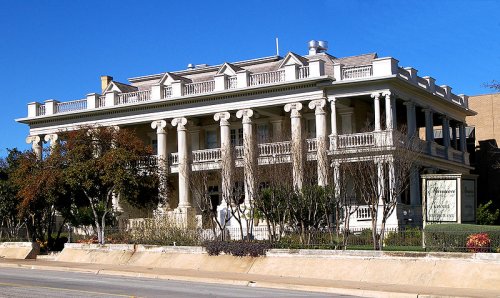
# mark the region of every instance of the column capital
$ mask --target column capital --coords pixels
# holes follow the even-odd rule
[[[252,122],[251,117],[253,117],[255,113],[254,112],[252,109],[243,109],[237,111],[236,116],[238,118],[242,118],[242,123],[247,124]],[[257,116],[256,114],[255,116]]]
[[[303,107],[301,103],[299,102],[295,103],[291,103],[287,104],[284,106],[284,110],[287,112],[291,112],[291,116],[289,117],[300,117],[300,112],[299,112],[302,108]]]
[[[393,96],[393,98],[396,94],[390,90],[389,90],[382,92],[382,96],[387,97],[385,98],[389,97]]]
[[[326,98],[327,101],[333,104],[337,101],[337,97],[333,96],[330,96]]]
[[[413,101],[415,100],[409,99],[405,99],[404,98],[403,105],[411,107],[416,105],[417,104]]]
[[[310,110],[314,109],[316,115],[320,115],[325,114],[324,108],[326,105],[326,100],[323,98],[315,100],[309,102],[308,106]]]
[[[216,121],[220,121],[220,126],[226,126],[230,125],[229,121],[230,117],[230,113],[228,112],[219,112],[215,114],[214,115],[214,120]]]
[[[54,144],[58,139],[58,135],[54,133],[50,134],[46,134],[44,138],[45,142],[51,142],[49,143]]]
[[[180,117],[172,119],[171,123],[173,127],[177,126],[177,130],[179,131],[182,130],[186,130],[186,126],[188,122],[186,118],[184,117]]]
[[[156,129],[157,133],[165,133],[167,132],[165,128],[167,127],[167,121],[165,120],[156,120],[151,123],[151,127],[152,129]]]
[[[36,135],[29,135],[26,139],[26,143],[29,144],[38,144],[42,141],[41,140],[40,136]]]
[[[379,99],[380,95],[381,95],[380,92],[375,92],[370,95],[371,97],[371,98],[375,99]]]
[[[432,108],[428,107],[424,108],[421,110],[425,112],[423,113],[433,113],[434,112]]]

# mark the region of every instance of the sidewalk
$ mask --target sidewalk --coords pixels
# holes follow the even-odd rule
[[[354,295],[369,297],[500,297],[500,293],[486,290],[433,287],[420,287],[388,284],[354,282],[304,278],[280,277],[264,275],[240,273],[212,272],[206,271],[142,267],[136,266],[78,263],[38,260],[26,260],[0,259],[0,267],[7,267],[46,270],[68,271],[97,274],[162,279],[199,282],[225,284],[245,286],[274,288]]]

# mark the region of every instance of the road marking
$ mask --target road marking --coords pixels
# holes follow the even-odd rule
[[[101,292],[92,291],[80,290],[65,288],[54,287],[42,286],[37,286],[20,284],[12,283],[4,283],[0,282],[0,286],[6,286],[24,288],[36,288],[52,290],[61,290],[68,291],[85,293],[90,294],[104,295],[120,297],[135,298],[139,298],[136,296],[126,295]]]

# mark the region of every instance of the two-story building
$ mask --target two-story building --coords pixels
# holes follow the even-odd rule
[[[339,58],[327,53],[327,42],[310,41],[308,54],[303,56],[290,52],[284,57],[274,56],[217,65],[188,65],[187,69],[131,78],[127,84],[117,82],[107,75],[102,77],[102,94],[92,93],[82,99],[63,102],[55,100],[28,103],[28,116],[16,121],[29,125],[30,133],[27,140],[40,155],[43,142],[56,142],[59,131],[70,130],[86,125],[133,127],[145,142],[153,146],[158,158],[168,161],[168,173],[175,182],[175,190],[168,199],[169,207],[183,214],[197,213],[189,185],[190,171],[220,170],[224,153],[235,147],[235,160],[243,159],[247,148],[255,148],[255,162],[259,167],[267,163],[270,157],[282,156],[282,160],[292,163],[295,148],[304,148],[309,158],[318,164],[317,182],[321,185],[334,183],[335,175],[328,175],[324,169],[335,165],[330,163],[329,157],[351,150],[356,150],[376,161],[380,146],[387,146],[376,140],[403,127],[408,135],[417,135],[421,140],[423,151],[411,176],[409,196],[401,199],[388,226],[399,226],[409,221],[421,222],[421,196],[420,173],[469,173],[470,169],[465,140],[465,118],[475,113],[468,108],[468,96],[452,94],[452,88],[446,85],[437,85],[431,76],[419,76],[417,70],[411,67],[401,67],[396,59],[389,57],[379,57],[374,53]],[[369,226],[369,213],[361,206],[350,221],[353,227]],[[443,128],[442,145],[434,142],[434,127]],[[302,184],[301,172],[294,167],[293,184],[300,188]],[[225,184],[220,182],[213,187],[214,193],[224,193]],[[245,181],[245,188],[255,187]]]

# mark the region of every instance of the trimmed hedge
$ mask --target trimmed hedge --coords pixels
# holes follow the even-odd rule
[[[222,251],[226,254],[235,256],[240,257],[247,256],[254,257],[265,256],[267,251],[271,248],[271,244],[268,242],[259,242],[237,241],[205,241],[202,245],[210,256],[218,256]]]
[[[473,225],[471,224],[433,224],[425,226],[424,235],[426,249],[432,251],[467,251],[466,247],[467,239],[470,235],[480,233],[487,233],[491,240],[491,247],[494,252],[500,249],[500,226]]]

